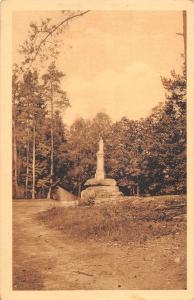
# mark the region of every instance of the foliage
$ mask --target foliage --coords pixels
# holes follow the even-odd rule
[[[36,194],[40,197],[45,197],[49,188],[51,156],[51,123],[53,127],[53,170],[52,183],[53,187],[58,184],[75,194],[79,195],[84,186],[84,182],[95,175],[96,165],[96,155],[98,143],[101,136],[105,143],[105,166],[106,176],[117,180],[118,185],[125,195],[137,195],[180,194],[186,192],[186,81],[184,68],[182,74],[177,74],[173,71],[170,79],[162,78],[163,86],[167,90],[166,101],[158,105],[147,118],[138,121],[128,120],[125,116],[119,121],[113,123],[108,115],[104,113],[98,113],[92,120],[86,120],[82,118],[77,119],[69,128],[63,123],[60,111],[69,104],[66,93],[60,90],[60,79],[64,75],[57,71],[53,63],[48,72],[43,76],[44,84],[39,83],[40,78],[36,71],[26,73],[22,80],[17,80],[17,71],[13,76],[13,95],[15,111],[15,135],[17,143],[17,159],[18,177],[17,182],[21,190],[25,186],[27,162],[27,146],[29,140],[29,154],[28,197],[29,197],[32,184],[32,134],[33,118],[35,118],[37,135],[36,148]],[[53,116],[50,115],[50,96],[49,83],[52,75],[54,79],[53,84],[55,94],[52,105],[54,105]],[[14,174],[15,163],[12,168]]]
[[[51,118],[49,115],[48,104],[46,95],[48,92],[48,88],[46,84],[46,78],[44,78],[44,84],[42,84],[40,77],[37,71],[28,71],[24,74],[22,79],[19,79],[16,72],[13,73],[13,104],[14,110],[13,119],[14,129],[13,134],[15,142],[13,148],[16,143],[16,151],[17,159],[16,164],[13,164],[13,174],[16,167],[18,175],[16,179],[19,189],[17,192],[15,188],[14,191],[13,197],[31,197],[32,193],[33,171],[33,148],[35,145],[35,181],[36,197],[45,197],[49,187],[50,171],[51,133]],[[54,136],[54,148],[55,154],[57,149],[61,146],[61,143],[65,143],[64,130],[64,126],[59,111],[55,111],[53,116]],[[35,125],[36,138],[34,146],[33,144],[33,129]],[[62,97],[66,102],[66,93],[60,90]],[[58,107],[62,105],[60,97],[57,103]]]
[[[49,191],[58,184],[79,196],[86,180],[94,176],[96,167],[96,155],[99,138],[103,138],[105,145],[105,168],[106,176],[114,178],[125,195],[141,195],[180,194],[186,192],[186,73],[184,65],[181,75],[172,70],[170,78],[161,78],[166,94],[166,100],[158,104],[147,118],[136,121],[125,118],[113,123],[107,114],[100,112],[92,119],[88,120],[81,118],[77,119],[69,128],[63,123],[62,116],[63,111],[71,104],[66,93],[61,87],[61,81],[66,75],[57,69],[55,62],[57,47],[55,43],[55,39],[69,21],[88,12],[65,12],[60,22],[54,25],[50,19],[42,20],[40,25],[31,23],[28,39],[22,46],[21,52],[25,56],[21,67],[15,65],[13,69],[12,91],[13,103],[13,193],[14,197],[31,197],[35,178],[35,189],[36,197],[46,197]],[[32,64],[37,58],[47,60],[47,54],[44,47],[49,51],[52,61],[49,65],[46,72],[42,75]],[[47,45],[51,37],[53,38],[50,49]]]

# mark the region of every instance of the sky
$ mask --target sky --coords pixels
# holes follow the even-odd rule
[[[105,112],[115,121],[125,116],[131,119],[138,119],[148,116],[153,108],[160,102],[165,101],[165,93],[161,81],[161,76],[169,77],[172,69],[180,71],[182,63],[181,54],[184,50],[183,38],[176,33],[182,33],[182,11],[91,11],[85,15],[72,21],[61,37],[60,55],[57,64],[59,69],[66,74],[61,87],[66,91],[72,105],[63,114],[64,121],[69,125],[78,117],[91,118],[99,112]],[[21,59],[17,51],[18,47],[27,36],[30,21],[39,22],[41,18],[48,17],[52,18],[54,22],[58,22],[61,14],[55,11],[25,11],[13,13],[13,61],[18,63]]]

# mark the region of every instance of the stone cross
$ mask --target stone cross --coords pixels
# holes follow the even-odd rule
[[[99,151],[97,153],[97,168],[95,176],[95,179],[100,180],[104,179],[105,178],[104,165],[104,148],[103,150],[104,146],[103,140],[104,139],[100,138],[99,145]]]

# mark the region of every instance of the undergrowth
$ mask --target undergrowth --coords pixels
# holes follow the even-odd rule
[[[112,204],[108,204],[100,206],[86,207],[55,207],[44,212],[38,213],[38,219],[51,228],[62,231],[65,237],[67,237],[73,240],[85,240],[92,239],[100,241],[124,243],[124,244],[132,242],[144,242],[152,238],[159,238],[165,235],[172,235],[172,237],[186,229],[185,219],[186,207],[185,196],[162,196],[158,197],[141,198],[134,200],[128,200],[114,205]]]

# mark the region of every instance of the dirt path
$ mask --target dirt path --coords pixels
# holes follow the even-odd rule
[[[47,208],[53,206],[52,202],[46,201],[14,201],[13,206],[13,289],[18,290],[50,290],[83,289],[186,289],[186,276],[184,250],[182,246],[184,237],[182,235],[178,235],[173,239],[167,236],[151,241],[147,241],[142,245],[130,245],[124,248],[118,245],[108,244],[104,245],[95,243],[78,243],[72,242],[70,237],[65,244],[64,239],[61,232],[47,229],[44,225],[37,222],[35,218],[36,213]]]

